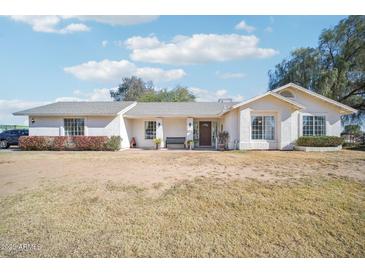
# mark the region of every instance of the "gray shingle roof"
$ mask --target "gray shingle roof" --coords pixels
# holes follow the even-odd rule
[[[135,102],[57,102],[50,104],[46,105],[29,109],[23,111],[15,112],[14,115],[18,115],[49,116],[57,116],[72,115],[76,116],[80,115],[95,116],[111,116],[115,115]]]
[[[204,117],[217,116],[231,107],[235,102],[222,103],[216,102],[145,102],[139,102],[124,114],[129,117],[170,117],[183,116],[187,117],[191,116],[198,117]],[[116,115],[121,111],[135,102],[58,102],[14,113],[14,115],[43,116],[63,116],[67,115],[78,116],[111,116]]]
[[[128,117],[170,117],[183,116],[187,117],[191,116],[198,117],[204,117],[215,116],[219,115],[226,110],[236,103],[234,102],[225,103],[213,102],[160,102],[146,103],[140,102],[124,114]]]

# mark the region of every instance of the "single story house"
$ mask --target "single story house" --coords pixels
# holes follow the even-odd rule
[[[59,102],[14,113],[14,115],[24,115],[29,116],[29,136],[62,136],[69,135],[108,136],[117,135],[122,137],[122,148],[129,148],[132,137],[136,142],[136,146],[143,148],[154,147],[153,138],[161,138],[161,147],[165,147],[166,137],[183,137],[187,140],[193,140],[195,148],[216,148],[218,131],[227,131],[229,135],[228,145],[230,149],[270,149],[291,150],[295,142],[299,136],[318,136],[322,135],[341,136],[341,116],[356,113],[355,109],[291,83],[276,89],[242,102],[221,101],[217,102],[155,102],[151,103],[135,102]]]

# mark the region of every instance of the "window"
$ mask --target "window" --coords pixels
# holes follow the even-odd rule
[[[275,138],[275,121],[274,116],[252,116],[251,129],[251,136],[253,140],[274,140]]]
[[[293,92],[292,94],[290,91],[284,90],[286,91],[281,92],[280,95],[281,95],[288,98],[294,98]]]
[[[78,118],[66,118],[68,119],[64,119],[64,131],[66,136],[71,136],[84,135],[84,119]]]
[[[145,121],[145,139],[152,139],[156,138],[156,121]]]
[[[325,116],[303,116],[303,136],[322,136],[326,135],[326,123]]]

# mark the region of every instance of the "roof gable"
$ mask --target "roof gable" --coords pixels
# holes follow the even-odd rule
[[[350,114],[355,113],[358,111],[357,110],[353,108],[341,103],[329,98],[317,93],[302,87],[293,83],[290,83],[275,89],[269,92],[278,94],[282,91],[289,88],[293,89],[297,91],[302,92],[314,98],[333,105],[339,107],[344,113],[345,114]]]
[[[266,93],[252,98],[243,102],[237,104],[231,107],[234,109],[248,104],[261,99],[265,97],[270,96],[274,97],[292,106],[297,109],[301,109],[305,108],[305,107],[298,103],[285,97],[280,95],[281,94],[274,93],[269,91],[269,92]]]

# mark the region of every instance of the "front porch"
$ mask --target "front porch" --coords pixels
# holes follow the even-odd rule
[[[185,145],[189,141],[193,141],[192,147],[195,149],[213,150],[217,149],[217,142],[218,128],[221,123],[220,119],[216,118],[190,118],[164,118],[157,122],[156,137],[161,139],[161,147],[166,148],[181,148],[181,145],[172,145],[166,144],[166,139],[173,137],[181,137],[185,138]]]
[[[160,148],[182,149],[184,147],[182,143],[184,142],[187,148],[188,141],[192,141],[192,145],[193,149],[206,150],[216,150],[218,141],[217,139],[218,131],[223,125],[221,119],[214,117],[201,117],[197,118],[187,117],[178,117],[148,118],[147,117],[142,119],[128,119],[125,123],[129,125],[128,135],[129,143],[134,138],[137,148],[154,148],[155,146],[153,139],[160,139],[161,141]],[[183,141],[179,144],[166,144],[166,138],[181,138]]]

